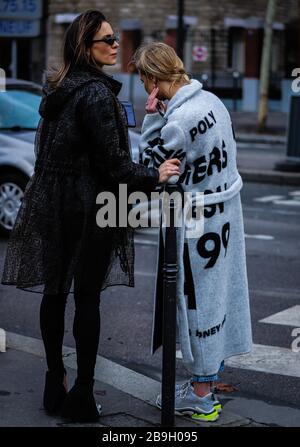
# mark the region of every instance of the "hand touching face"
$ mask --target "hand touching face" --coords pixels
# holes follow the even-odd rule
[[[145,108],[147,114],[157,113],[159,111],[163,113],[166,112],[166,107],[164,103],[158,98],[159,92],[159,87],[155,86],[154,87],[147,100]]]
[[[145,110],[146,108],[146,113],[157,113],[158,100],[157,95],[159,91],[158,87],[154,87],[147,100]]]

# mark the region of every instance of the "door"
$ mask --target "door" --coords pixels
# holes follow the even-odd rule
[[[28,38],[21,38],[17,39],[7,38],[0,38],[0,68],[4,69],[7,77],[11,77],[18,78],[26,80],[31,80],[31,47],[32,39]]]

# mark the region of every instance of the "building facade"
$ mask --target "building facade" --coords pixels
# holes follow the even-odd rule
[[[141,43],[160,40],[176,47],[177,11],[177,0],[151,0],[74,0],[0,0],[0,67],[5,68],[9,65],[14,74],[20,77],[41,81],[45,66],[54,67],[60,64],[63,36],[67,27],[77,14],[91,8],[101,10],[115,29],[121,33],[120,57],[114,71],[126,78],[127,65],[134,51]],[[234,101],[234,106],[246,110],[256,110],[257,104],[264,24],[268,0],[194,0],[185,0],[185,36],[184,61],[188,71],[226,100]],[[278,0],[274,29],[272,56],[270,98],[274,108],[286,110],[292,69],[300,66],[300,0]],[[39,33],[32,36],[2,36],[2,23],[5,19],[4,5],[27,5],[27,9],[35,12],[23,14],[32,21],[39,21]],[[20,19],[15,15],[16,21]]]
[[[42,70],[46,63],[45,45],[47,40],[47,33],[46,28],[48,15],[47,10],[48,2],[41,0],[0,0],[0,66],[5,72],[7,77],[20,78],[40,82]]]

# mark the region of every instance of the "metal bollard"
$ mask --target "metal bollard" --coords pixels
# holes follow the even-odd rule
[[[162,367],[162,401],[161,426],[174,426],[175,385],[176,371],[176,283],[178,267],[177,266],[177,250],[175,218],[176,205],[172,199],[170,202],[170,226],[166,228],[164,256],[163,279],[163,317],[162,340],[163,344]],[[167,184],[164,190],[169,194],[178,190],[177,185]]]
[[[300,96],[292,96],[291,99],[289,118],[288,135],[287,148],[286,159],[275,164],[275,170],[283,171],[288,172],[300,172],[300,131],[299,124],[300,102]]]

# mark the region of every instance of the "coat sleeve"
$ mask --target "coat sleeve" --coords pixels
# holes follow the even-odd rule
[[[41,135],[44,119],[42,118],[40,118],[37,128],[35,136],[34,145],[34,149],[35,159],[37,159],[40,152],[40,147]]]
[[[147,114],[143,122],[141,141],[139,145],[140,162],[149,167],[158,168],[162,163],[168,159],[177,158],[181,161],[180,171],[183,172],[186,159],[186,141],[185,134],[178,121],[172,120],[167,121],[157,113],[155,114]],[[176,183],[178,180],[178,176],[172,176],[167,183]]]
[[[80,123],[82,124],[87,140],[87,148],[89,152],[90,159],[95,169],[101,176],[114,185],[124,183],[128,185],[128,189],[132,191],[137,190],[148,192],[154,190],[158,184],[159,176],[159,171],[155,168],[147,168],[146,166],[134,163],[131,158],[129,147],[121,141],[122,135],[122,130],[118,128],[118,123],[116,106],[115,101],[108,89],[104,88],[91,88],[88,93],[81,98],[78,110]]]

